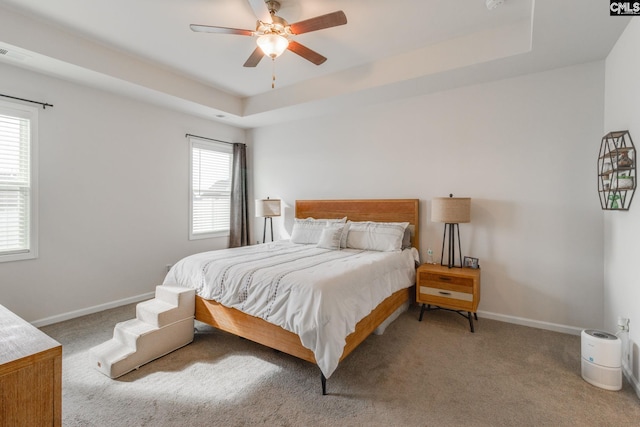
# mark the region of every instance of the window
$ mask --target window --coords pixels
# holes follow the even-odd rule
[[[37,167],[36,163],[37,147],[37,108],[0,101],[0,262],[37,258]]]
[[[231,144],[218,143],[190,136],[191,165],[190,172],[191,177],[190,194],[190,239],[196,239],[228,235],[230,224],[230,201],[232,161],[233,153]]]

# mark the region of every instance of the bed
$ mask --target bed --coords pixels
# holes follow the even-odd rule
[[[316,265],[331,266],[330,271],[348,264],[355,266],[360,262],[368,266],[360,269],[373,280],[375,269],[387,262],[387,255],[355,250],[326,251],[307,244],[300,250],[289,242],[275,242],[270,244],[217,251],[188,257],[176,264],[165,280],[165,284],[195,287],[196,291],[195,318],[209,325],[318,365],[321,371],[322,394],[326,394],[326,381],[336,368],[338,363],[346,357],[379,326],[411,300],[411,287],[415,282],[415,265],[407,272],[407,260],[403,259],[402,274],[395,274],[387,280],[394,285],[370,288],[376,302],[372,309],[354,308],[354,311],[367,311],[362,313],[343,313],[353,324],[350,333],[337,342],[330,336],[306,334],[306,328],[288,324],[285,319],[282,325],[272,322],[270,316],[275,309],[252,309],[250,302],[252,293],[247,292],[248,285],[242,285],[242,281],[236,286],[240,299],[229,300],[203,288],[205,272],[213,270],[213,275],[227,279],[223,286],[235,286],[228,277],[239,264],[238,260],[246,258],[245,266],[253,266],[250,274],[244,271],[242,275],[256,281],[263,280],[253,277],[254,272],[268,270],[272,267],[263,265],[265,258],[283,260],[277,264],[296,263],[309,263],[304,269],[313,271],[314,281],[323,277],[325,271],[316,269]],[[295,219],[317,218],[338,220],[344,218],[356,222],[371,221],[387,223],[408,223],[411,231],[411,244],[413,248],[389,256],[417,259],[419,228],[419,199],[380,199],[358,200],[297,200],[295,206]],[[287,302],[269,293],[270,304],[286,308],[286,312],[303,313],[309,303],[296,303],[296,297]],[[296,293],[295,282],[290,289],[280,282],[281,276],[298,277],[296,273],[272,272],[274,278],[269,291],[260,291],[267,294],[277,288],[279,293]],[[337,315],[324,315],[319,321],[333,321]],[[330,261],[315,262],[316,257],[331,257]],[[266,250],[270,252],[264,257],[259,251]],[[244,312],[244,305],[249,306],[248,312]]]

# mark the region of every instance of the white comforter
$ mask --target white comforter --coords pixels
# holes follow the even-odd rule
[[[194,288],[199,296],[217,301],[222,304],[261,318],[299,335],[302,344],[313,352],[319,367],[327,379],[333,373],[343,352],[347,336],[355,330],[356,324],[392,293],[415,284],[415,263],[419,256],[415,248],[398,252],[379,252],[350,249],[335,251],[318,248],[312,245],[298,245],[285,240],[273,243],[200,253],[184,258],[173,266],[165,278],[164,284]]]

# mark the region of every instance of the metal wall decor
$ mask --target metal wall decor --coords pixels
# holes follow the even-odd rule
[[[626,130],[610,132],[604,136],[601,143],[598,160],[598,192],[602,210],[628,210],[630,206],[636,187],[636,151],[629,132]]]

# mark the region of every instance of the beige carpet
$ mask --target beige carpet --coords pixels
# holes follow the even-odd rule
[[[371,336],[339,366],[328,382],[328,396],[322,396],[319,370],[313,365],[197,323],[199,331],[193,343],[116,380],[109,379],[91,367],[88,358],[88,349],[112,337],[114,323],[135,317],[135,306],[131,305],[41,328],[63,344],[63,426],[76,426],[395,426],[640,426],[640,400],[627,382],[620,392],[606,391],[586,383],[580,376],[580,337],[529,328],[480,318],[475,334],[469,333],[467,320],[454,313],[441,311],[426,313],[423,322],[418,322],[419,309],[413,308],[393,323],[382,336]]]

